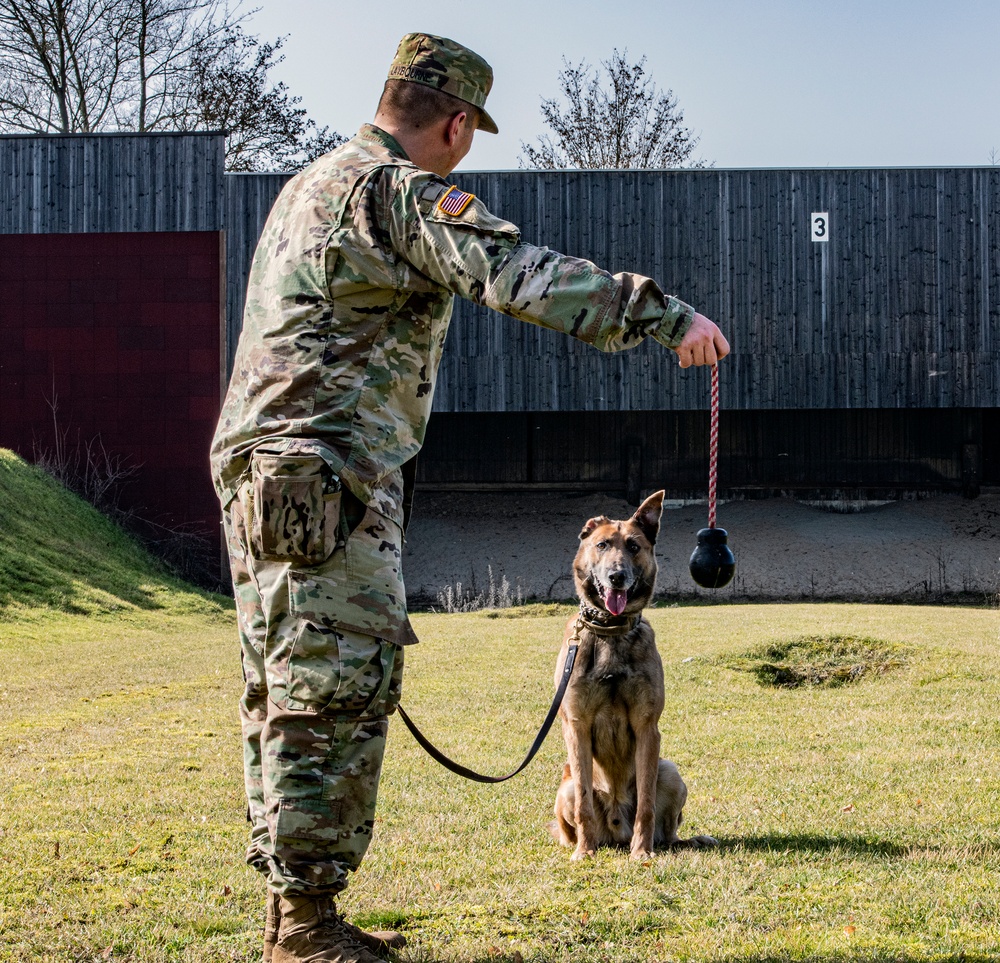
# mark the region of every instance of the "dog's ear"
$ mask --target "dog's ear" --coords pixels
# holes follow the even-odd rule
[[[650,543],[655,544],[659,529],[659,525],[662,512],[662,503],[666,491],[661,490],[651,495],[641,503],[632,520],[639,526]]]
[[[579,535],[581,541],[586,538],[598,527],[611,521],[607,516],[602,515],[589,519],[585,524]]]

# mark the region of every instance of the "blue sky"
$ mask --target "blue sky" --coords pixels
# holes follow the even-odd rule
[[[476,50],[492,64],[496,78],[488,108],[500,127],[500,135],[478,134],[464,169],[516,169],[522,141],[531,142],[543,131],[539,110],[540,97],[557,95],[562,58],[596,64],[615,48],[626,49],[633,61],[644,55],[654,82],[676,94],[687,126],[702,137],[696,154],[720,167],[872,167],[989,165],[994,149],[1000,163],[1000,4],[993,0],[909,0],[778,0],[762,3],[733,0],[507,0],[503,3],[460,0],[345,2],[338,0],[254,0],[259,8],[248,28],[268,40],[287,33],[286,60],[276,72],[317,122],[349,135],[371,117],[398,39],[414,29],[446,35]]]

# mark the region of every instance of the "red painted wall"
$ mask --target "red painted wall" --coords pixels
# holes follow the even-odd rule
[[[139,471],[124,487],[122,504],[149,521],[218,539],[219,513],[208,470],[208,451],[220,404],[222,314],[221,235],[215,232],[0,235],[0,444],[32,461],[35,450],[52,449],[56,438],[50,402],[56,401],[58,422],[70,445],[99,439],[109,453],[122,456]]]

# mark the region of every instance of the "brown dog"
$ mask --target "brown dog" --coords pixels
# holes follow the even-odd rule
[[[571,641],[578,640],[578,655],[559,713],[569,758],[556,799],[553,833],[563,845],[576,847],[572,859],[582,859],[603,845],[630,846],[632,858],[645,859],[655,848],[718,845],[710,835],[681,841],[677,834],[687,790],[674,764],[659,758],[660,738],[658,723],[664,704],[663,671],[652,628],[641,614],[653,595],[657,569],[653,547],[658,534],[664,491],[648,497],[631,518],[617,522],[602,516],[590,519],[583,527],[574,564],[574,580],[581,605],[580,614],[569,619],[555,673],[558,685]]]

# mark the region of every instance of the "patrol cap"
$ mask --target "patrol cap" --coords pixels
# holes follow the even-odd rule
[[[402,38],[389,70],[388,79],[416,82],[442,91],[477,107],[480,112],[479,128],[490,133],[498,133],[497,125],[485,110],[484,105],[493,82],[493,71],[489,64],[475,52],[449,39],[422,33],[409,33]]]

